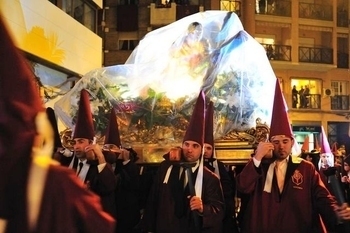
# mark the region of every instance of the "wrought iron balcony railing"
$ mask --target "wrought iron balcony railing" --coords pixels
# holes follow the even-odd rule
[[[306,47],[299,47],[299,62],[317,63],[332,64],[333,64],[333,49],[329,48]]]
[[[241,15],[241,1],[224,0],[221,0],[220,3],[221,10],[230,11],[234,12],[235,13],[240,17]]]
[[[200,12],[200,6],[198,5],[177,5],[176,8],[176,20],[178,20],[187,16]]]
[[[266,51],[267,56],[269,59],[270,60],[287,61],[291,61],[291,46],[287,45],[269,44],[261,43],[264,47]]]
[[[338,52],[337,55],[337,68],[349,68],[349,55],[348,53]]]
[[[346,29],[349,25],[349,22],[348,11],[344,9],[341,9],[337,11],[337,26],[340,27],[346,27]]]
[[[270,15],[281,16],[290,17],[291,15],[291,1],[285,1],[281,0],[283,1],[267,1],[267,6],[265,1],[259,1],[259,8],[256,10],[256,14],[263,14]],[[271,4],[268,3],[271,2]]]
[[[333,19],[333,6],[324,4],[320,4],[308,3],[300,2],[299,5],[299,17],[302,18],[312,19],[321,20],[332,21]]]
[[[299,95],[297,101],[298,101],[297,104],[293,105],[292,108],[297,109],[295,108],[302,109],[321,109],[321,94],[310,94],[306,96],[305,96],[303,101],[301,101]],[[302,106],[300,102],[303,102],[303,106]],[[293,100],[292,98],[292,102],[293,104]]]
[[[330,97],[331,99],[331,110],[349,110],[349,96],[347,95],[337,95]]]

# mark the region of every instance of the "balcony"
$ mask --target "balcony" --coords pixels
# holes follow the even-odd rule
[[[163,26],[175,22],[175,21],[192,14],[204,11],[204,9],[202,6],[196,5],[177,4],[174,2],[169,3],[164,5],[163,4],[157,5],[155,3],[151,3],[150,6],[150,25],[153,26]]]
[[[241,1],[224,0],[221,0],[220,3],[221,10],[230,11],[236,13],[239,18],[241,15]]]
[[[199,12],[204,10],[201,10],[199,5],[177,5],[176,8],[176,20],[178,20],[185,17]]]
[[[321,20],[332,21],[333,19],[333,9],[332,5],[321,4],[317,4],[300,2],[299,5],[299,17],[301,18],[312,19]]]
[[[336,95],[332,97],[331,98],[331,110],[349,110],[349,96],[347,95]]]
[[[344,9],[339,9],[337,13],[337,27],[343,27],[348,28],[349,24],[348,26],[349,19],[348,15],[348,11]]]
[[[260,44],[264,46],[268,58],[270,59],[268,60],[285,61],[291,61],[291,46],[286,45],[270,44],[266,44],[262,43]]]
[[[314,63],[333,64],[333,49],[329,48],[306,47],[305,47],[299,47],[299,62]]]
[[[298,103],[297,105],[293,105],[293,109],[298,109],[296,108],[303,109],[321,109],[321,94],[310,94],[307,96],[305,96],[305,104],[304,106],[300,106],[300,99],[298,99]],[[293,98],[292,101],[293,103]],[[295,106],[297,107],[294,107]]]
[[[169,4],[163,6],[163,5],[156,5],[155,3],[151,3],[150,6],[150,25],[153,26],[160,26],[167,25],[176,21],[176,3],[172,2],[169,6]]]
[[[344,68],[348,69],[349,67],[349,54],[347,53],[338,52],[337,55],[337,68]]]
[[[256,14],[261,14],[278,16],[291,17],[291,1],[259,1],[259,8],[256,10]]]

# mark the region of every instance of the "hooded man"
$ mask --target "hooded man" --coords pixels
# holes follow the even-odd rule
[[[63,166],[67,166],[75,171],[77,175],[86,186],[86,187],[100,196],[102,205],[105,211],[106,211],[115,217],[116,213],[114,194],[116,187],[116,180],[111,165],[107,163],[103,154],[100,146],[94,142],[95,136],[92,116],[90,108],[89,94],[87,90],[83,89],[81,91],[77,120],[74,130],[73,138],[74,142],[74,155],[66,157],[65,154],[62,154],[60,161]]]
[[[222,190],[218,177],[213,173],[203,166],[203,158],[205,111],[205,97],[203,92],[201,91],[196,102],[191,119],[184,138],[181,149],[177,150],[172,150],[165,156],[165,160],[161,164],[151,190],[143,219],[146,232],[165,232],[170,233],[221,232],[224,213],[224,206]],[[193,185],[192,180],[195,181]]]
[[[111,109],[109,123],[106,134],[103,152],[106,158],[107,162],[111,164],[115,175],[117,179],[117,186],[115,194],[117,216],[118,222],[116,232],[119,233],[131,233],[136,232],[136,226],[140,220],[140,215],[139,196],[140,188],[139,173],[137,165],[135,163],[136,152],[130,148],[126,149],[122,148],[116,115],[114,109]]]
[[[270,135],[270,142],[260,142],[254,155],[237,177],[237,189],[244,193],[250,194],[250,198],[242,228],[243,233],[257,232],[282,233],[314,233],[327,232],[325,226],[330,230],[335,229],[339,219],[344,220],[350,220],[350,209],[346,204],[338,206],[335,199],[330,193],[322,182],[319,174],[311,163],[295,156],[290,156],[294,142],[294,137],[288,119],[285,102],[280,87],[278,80],[276,80],[275,95],[271,122]],[[272,150],[272,158],[266,158]]]
[[[35,78],[30,68],[11,40],[3,22],[0,17],[0,53],[7,56],[2,56],[0,71],[0,130],[0,232],[19,232],[23,233],[32,232],[42,233],[53,232],[113,232],[115,223],[112,217],[102,211],[98,196],[86,190],[71,170],[60,166],[51,159],[53,145],[53,132],[40,99],[38,87],[35,83]]]
[[[207,168],[213,172],[219,177],[223,192],[225,203],[225,216],[223,222],[223,233],[232,233],[239,232],[237,226],[235,215],[234,193],[235,187],[235,180],[231,179],[227,170],[226,169],[224,164],[216,159],[215,150],[213,130],[214,124],[213,120],[214,116],[214,108],[213,103],[211,100],[208,107],[207,106],[205,121],[205,128],[204,151],[204,164]]]

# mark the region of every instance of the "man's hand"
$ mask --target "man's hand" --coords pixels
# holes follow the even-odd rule
[[[186,198],[190,199],[190,208],[192,211],[197,210],[201,215],[203,212],[203,206],[202,199],[200,197],[194,196],[189,196]]]
[[[122,161],[126,161],[130,160],[130,152],[128,150],[124,149],[120,149],[120,156],[119,154],[118,158],[124,160]]]
[[[255,152],[254,158],[259,161],[261,161],[263,157],[264,157],[269,154],[273,152],[274,148],[273,144],[269,142],[260,142]]]
[[[101,164],[106,163],[104,155],[103,155],[101,147],[97,144],[91,144],[85,148],[85,152],[87,156],[87,160],[93,160],[97,159],[99,164]]]
[[[339,220],[350,220],[350,208],[347,203],[343,203],[342,205],[337,207],[336,212],[337,215]]]

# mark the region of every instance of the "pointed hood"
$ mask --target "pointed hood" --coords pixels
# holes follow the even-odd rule
[[[53,108],[49,107],[47,108],[46,109],[46,113],[49,120],[52,126],[54,134],[54,149],[53,153],[56,152],[57,148],[61,148],[63,147],[61,141],[61,139],[58,128],[56,116]]]
[[[45,110],[39,94],[39,87],[36,82],[36,78],[28,63],[12,41],[4,23],[0,16],[0,54],[2,54],[0,65],[0,113],[0,126],[1,130],[0,135],[0,158],[9,152],[9,147],[10,145],[18,149],[26,147],[31,148],[33,137],[36,133],[35,118],[38,112]],[[15,153],[11,152],[11,160],[24,156],[29,157],[29,153]],[[14,145],[20,143],[22,145]]]
[[[205,123],[205,134],[204,143],[206,143],[212,146],[213,147],[213,151],[212,158],[214,158],[213,165],[215,174],[220,178],[220,174],[217,160],[216,159],[216,154],[214,137],[213,130],[214,126],[213,122],[214,123],[213,119],[214,117],[214,108],[213,103],[214,102],[210,101],[208,106],[206,110]]]
[[[39,94],[39,87],[36,82],[36,78],[32,70],[23,55],[15,46],[0,14],[0,55],[0,94],[0,160],[0,214],[4,224],[10,215],[17,220],[22,220],[23,224],[28,224],[27,219],[28,219],[27,210],[31,210],[27,202],[26,196],[28,176],[32,157],[32,149],[34,138],[38,134],[36,124],[38,122],[46,127],[45,122],[38,121],[38,114],[41,117],[45,116],[45,109]],[[10,205],[11,201],[8,197],[13,197],[14,194],[16,201]],[[53,142],[51,141],[49,146],[51,151]]]
[[[282,93],[278,79],[276,79],[275,92],[273,108],[271,121],[270,132],[270,139],[275,136],[282,136],[287,137],[294,138],[292,131],[291,126],[289,122],[286,103]]]
[[[121,142],[120,137],[117,120],[115,112],[113,108],[112,108],[110,113],[109,124],[107,128],[105,140],[105,144],[113,144],[119,147],[121,146]]]
[[[304,139],[304,140],[301,150],[304,152],[310,152],[309,147],[309,136],[306,136]]]
[[[333,167],[334,165],[334,156],[332,152],[328,141],[327,136],[326,134],[323,126],[321,126],[322,132],[321,138],[321,142],[320,155],[321,157],[325,155],[326,156],[327,164],[328,166]],[[323,166],[322,161],[322,159],[320,159],[319,164],[319,168],[321,168]]]
[[[205,95],[203,91],[201,91],[198,97],[195,105],[193,111],[190,121],[185,134],[183,141],[194,141],[200,144],[203,149],[204,139],[204,134],[205,114]]]
[[[36,78],[27,62],[23,56],[12,41],[4,23],[0,17],[0,40],[1,44],[0,49],[0,54],[2,54],[0,65],[0,113],[1,111],[0,118],[1,137],[0,146],[0,158],[4,155],[6,148],[13,143],[11,140],[16,138],[16,141],[31,144],[31,142],[25,142],[22,140],[30,138],[35,134],[36,128],[34,120],[39,111],[45,111],[39,94],[39,87],[36,82]],[[22,154],[12,154],[12,159],[15,157],[22,156]]]
[[[322,128],[321,144],[321,154],[328,153],[332,153],[332,151],[329,144],[327,137],[327,136],[323,127],[322,125],[321,129]]]
[[[338,143],[336,142],[335,141],[332,145],[332,149],[331,149],[333,154],[338,154]]]
[[[93,120],[90,105],[89,94],[87,90],[83,89],[82,88],[81,92],[78,112],[76,124],[75,126],[73,139],[78,138],[83,138],[91,140],[93,140],[94,136],[95,136],[94,129]]]
[[[208,106],[206,110],[205,123],[205,134],[204,143],[210,144],[214,149],[214,142],[213,127],[214,127],[213,123],[214,111],[213,103],[214,102],[210,101]]]
[[[315,144],[314,149],[319,152],[321,151],[320,145],[319,144],[318,137],[315,137]]]

